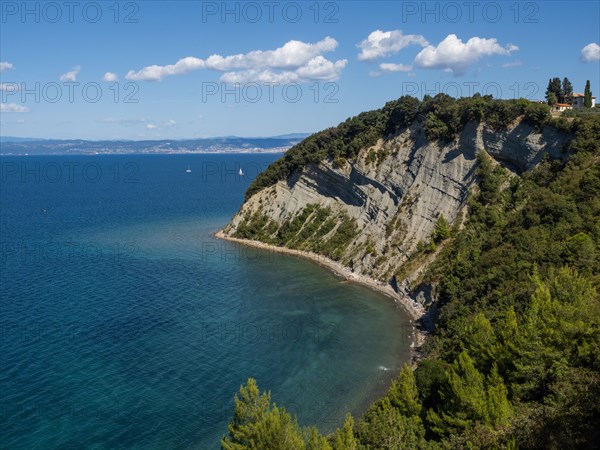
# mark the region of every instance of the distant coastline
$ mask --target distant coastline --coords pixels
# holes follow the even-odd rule
[[[96,141],[76,139],[65,140],[53,139],[36,139],[0,137],[0,154],[6,156],[53,155],[115,155],[148,154],[240,154],[283,153],[302,140],[306,134],[296,134],[270,137],[241,137],[233,136],[225,137],[167,140],[100,140]]]
[[[92,151],[80,150],[69,152],[39,152],[34,153],[24,152],[7,152],[1,151],[0,156],[84,156],[107,155],[117,156],[134,155],[223,155],[246,154],[283,154],[292,147],[280,147],[282,148],[262,149],[238,149],[216,150],[201,150],[197,151],[189,150],[181,150],[175,149],[171,151],[159,150],[135,151],[121,151],[123,152],[104,150]]]

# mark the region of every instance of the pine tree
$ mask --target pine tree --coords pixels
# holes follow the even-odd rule
[[[551,105],[549,95],[554,94],[557,101],[563,97],[562,87],[560,78],[557,77],[550,79],[546,90],[546,98]]]
[[[366,414],[363,420],[358,423],[357,428],[357,433],[361,446],[368,449],[397,450],[412,450],[426,447],[426,443],[424,439],[425,431],[421,418],[419,416],[407,417],[401,414],[399,410],[393,406],[388,397],[385,397],[369,410]]]
[[[554,334],[557,324],[552,309],[552,300],[549,288],[535,274],[533,278],[537,285],[525,312],[523,324],[519,329],[519,334],[511,341],[514,348],[513,363],[516,369],[510,378],[512,390],[517,397],[529,400],[538,400],[544,396],[552,376],[552,372],[564,365],[564,357],[561,351],[546,344],[548,336]]]
[[[589,80],[586,81],[586,82],[584,94],[584,107],[587,108],[591,108],[592,106],[592,94]]]
[[[332,450],[331,446],[325,437],[321,435],[316,427],[311,427],[306,434],[308,434],[307,441],[306,450]]]
[[[456,423],[461,423],[463,417],[476,420],[486,421],[487,417],[487,411],[484,384],[484,377],[475,367],[473,361],[467,352],[463,351],[455,362],[448,378],[451,394],[447,400],[450,400],[451,412],[456,413],[457,420]]]
[[[546,95],[546,98],[548,105],[552,106],[558,103],[558,99],[555,93],[551,92]]]
[[[437,243],[449,238],[451,234],[450,226],[448,221],[442,213],[438,218],[434,227],[433,239]]]
[[[251,441],[257,437],[257,428],[260,423],[264,421],[270,409],[270,393],[266,393],[260,394],[256,381],[251,377],[245,386],[240,387],[239,397],[236,393],[234,400],[234,416],[228,426],[229,436],[222,439],[221,443],[223,450],[243,450],[249,447]]]
[[[408,417],[420,415],[421,405],[419,401],[417,388],[414,373],[412,369],[408,364],[404,363],[397,379],[393,381],[389,394],[390,399],[393,406],[398,409],[401,414]]]
[[[572,102],[573,86],[569,79],[565,76],[562,82],[562,92],[564,97],[562,100],[563,103],[568,103],[570,104]]]
[[[458,433],[470,428],[477,422],[488,423],[489,419],[486,391],[484,381],[484,377],[475,367],[472,360],[466,351],[463,351],[455,361],[452,368],[447,374],[447,386],[440,394],[442,398],[439,414],[431,408],[427,414],[427,420],[432,431],[441,436],[445,436]]]
[[[475,315],[467,326],[465,340],[466,347],[469,353],[475,360],[479,361],[479,367],[486,371],[490,369],[492,362],[496,359],[495,354],[497,350],[497,341],[495,333],[490,321],[484,314],[480,312]]]
[[[519,339],[519,326],[514,306],[511,305],[506,312],[505,315],[504,321],[499,324],[499,328],[497,334],[498,338],[498,342],[496,346],[495,359],[499,365],[503,369],[503,373],[509,370],[514,370],[515,350],[515,346]]]
[[[502,425],[507,423],[512,413],[512,409],[507,397],[508,393],[503,378],[499,375],[497,365],[494,363],[490,374],[487,379],[487,395],[488,415],[492,425]]]
[[[221,442],[222,449],[227,450],[306,450],[305,435],[312,436],[312,445],[311,450],[332,450],[325,445],[317,446],[320,436],[316,430],[307,433],[302,431],[295,416],[290,415],[285,409],[270,404],[270,393],[261,394],[254,379],[249,379],[246,385],[240,387],[239,397],[237,394],[234,398],[235,408],[234,416],[229,425],[229,436],[223,438]]]
[[[265,449],[274,450],[305,450],[305,445],[301,430],[297,422],[296,418],[291,416],[284,408],[273,407],[265,417],[263,421],[259,422],[256,427],[256,434],[250,442],[249,450],[261,450]]]
[[[354,435],[354,420],[351,414],[347,414],[343,427],[343,428],[337,430],[334,437],[334,441],[333,450],[358,450],[359,446],[357,441]]]

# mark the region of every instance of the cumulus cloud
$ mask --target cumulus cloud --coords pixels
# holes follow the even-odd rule
[[[160,81],[163,77],[175,75],[181,75],[189,72],[193,70],[202,69],[205,67],[204,61],[194,57],[187,57],[182,59],[181,59],[175,64],[164,66],[154,65],[145,67],[137,72],[130,70],[125,77],[126,79],[138,81],[142,80],[147,81]]]
[[[596,43],[590,43],[581,49],[581,60],[584,62],[593,62],[600,61],[600,46]]]
[[[77,81],[77,77],[81,70],[81,66],[77,66],[72,69],[72,70],[65,73],[60,77],[60,81],[70,82],[74,82]]]
[[[413,71],[413,65],[408,65],[392,63],[382,63],[378,66],[380,70],[374,71],[369,72],[369,76],[373,77],[377,77],[381,76],[385,74],[403,72],[407,73]]]
[[[383,72],[409,72],[413,69],[412,65],[397,64],[391,63],[383,63],[379,65],[379,67]]]
[[[29,108],[25,107],[25,106],[14,103],[0,103],[0,112],[11,113],[25,113],[30,111]]]
[[[191,71],[204,69],[224,72],[219,81],[230,83],[245,82],[301,82],[313,80],[335,81],[341,76],[341,72],[347,64],[347,60],[339,60],[334,62],[326,59],[322,54],[336,49],[338,44],[335,39],[327,37],[316,43],[309,43],[293,40],[274,50],[258,50],[243,54],[225,56],[214,54],[205,59],[189,56],[179,60],[174,64],[164,66],[154,65],[145,67],[136,72],[132,70],[127,73],[126,78],[132,80],[159,81],[168,76],[185,74]]]
[[[450,34],[436,46],[429,45],[422,50],[415,58],[415,66],[427,69],[440,69],[450,71],[456,76],[464,74],[469,66],[473,64],[485,56],[498,55],[509,55],[513,52],[518,50],[517,46],[510,44],[504,47],[499,44],[495,38],[488,39],[484,38],[474,37],[470,39],[465,43],[454,34]]]
[[[107,72],[103,75],[102,80],[108,82],[113,82],[118,80],[118,78],[116,74],[112,72]]]
[[[419,45],[422,47],[428,46],[428,42],[422,35],[404,35],[401,30],[384,31],[376,30],[368,34],[370,35],[357,46],[362,50],[358,56],[358,60],[372,60],[396,53],[410,45]]]
[[[2,72],[6,70],[13,69],[15,69],[14,68],[13,64],[6,62],[0,62],[0,72]]]
[[[146,125],[146,127],[149,131],[150,130],[157,129],[157,126],[154,124],[150,124]]]

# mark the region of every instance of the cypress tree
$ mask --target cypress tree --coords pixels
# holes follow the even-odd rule
[[[586,82],[584,94],[584,107],[587,108],[591,108],[592,106],[592,94],[590,86],[590,82],[588,79]]]

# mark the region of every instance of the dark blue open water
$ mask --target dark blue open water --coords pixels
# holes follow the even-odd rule
[[[330,431],[340,424],[346,411],[359,412],[385,388],[408,354],[410,325],[406,316],[389,300],[362,287],[346,283],[311,262],[216,241],[210,234],[226,224],[242,203],[244,191],[257,172],[280,155],[131,155],[121,156],[1,157],[0,212],[1,271],[0,276],[0,447],[8,449],[119,449],[217,449],[232,411],[233,395],[250,376],[256,378],[261,388],[271,390],[273,400],[299,415],[301,424],[318,424],[323,431]],[[236,175],[241,165],[246,175]]]

